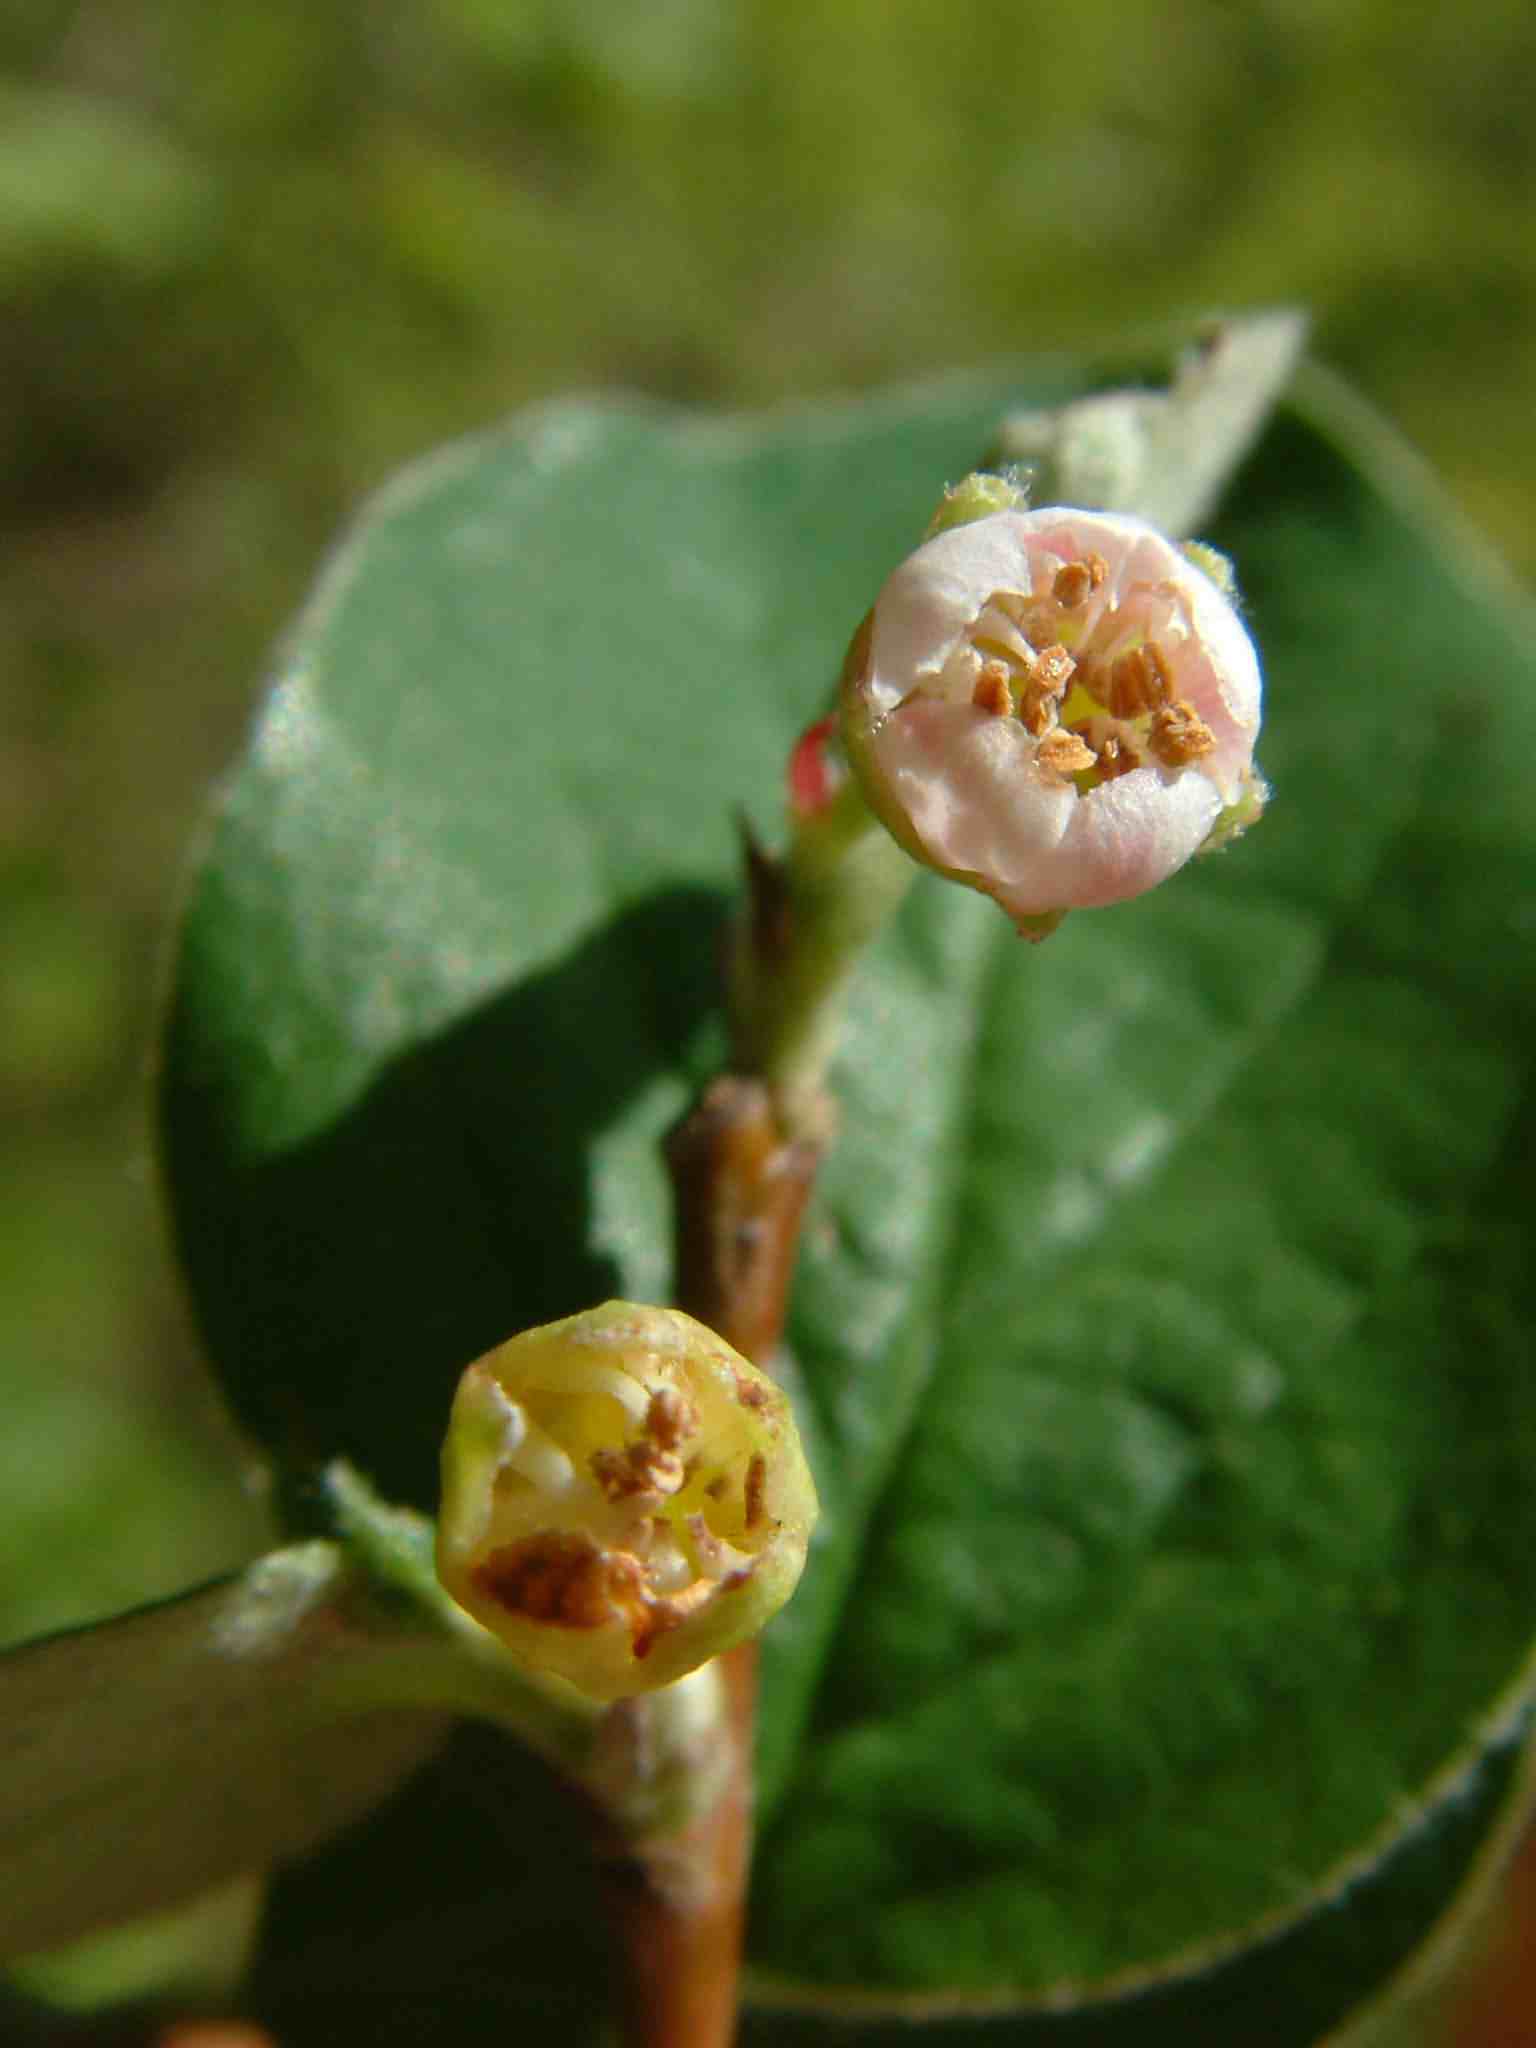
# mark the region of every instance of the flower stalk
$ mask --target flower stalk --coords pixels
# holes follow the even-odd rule
[[[730,941],[727,976],[736,1068],[765,1082],[787,1131],[814,1140],[829,1124],[824,1082],[838,1039],[845,995],[862,954],[900,903],[915,877],[913,865],[872,812],[842,756],[832,720],[812,727],[799,746],[819,755],[816,772],[825,793],[814,807],[791,800],[791,840],[783,857],[771,860],[749,837],[746,843],[748,900]]]

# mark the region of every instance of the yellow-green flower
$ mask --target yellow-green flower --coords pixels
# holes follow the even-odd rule
[[[788,1597],[800,1575],[818,1504],[787,1399],[776,1385],[701,1324],[679,1311],[614,1302],[515,1337],[468,1368],[458,1387],[444,1448],[437,1570],[449,1594],[533,1668],[556,1674],[592,1698],[615,1699],[664,1686],[756,1632]]]

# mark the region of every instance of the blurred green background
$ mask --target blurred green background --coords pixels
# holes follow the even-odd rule
[[[0,1633],[16,1636],[170,1590],[237,1560],[261,1540],[261,1505],[200,1374],[158,1216],[149,1114],[155,1016],[184,865],[207,788],[238,743],[270,641],[303,595],[319,553],[357,498],[412,454],[547,393],[611,383],[714,407],[787,401],[1037,348],[1097,346],[1167,317],[1285,300],[1311,305],[1321,350],[1402,422],[1524,574],[1536,570],[1532,504],[1536,13],[1522,0],[1427,12],[1375,0],[1198,0],[1014,8],[995,0],[196,0],[8,0],[0,36],[0,1123],[0,1332],[9,1412],[0,1445]]]

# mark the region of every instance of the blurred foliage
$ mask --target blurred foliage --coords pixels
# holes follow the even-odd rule
[[[364,0],[12,0],[0,21],[0,1107],[0,1310],[10,1395],[0,1633],[19,1633],[167,1590],[239,1558],[261,1538],[230,1434],[200,1383],[162,1248],[142,1098],[159,960],[200,795],[235,745],[268,643],[350,502],[408,455],[547,392],[611,383],[730,406],[847,388],[1023,349],[1101,341],[1200,306],[1300,300],[1316,309],[1321,348],[1403,421],[1525,571],[1536,567],[1526,516],[1536,426],[1531,217],[1536,140],[1527,105],[1536,18],[1521,0],[1423,16],[1374,0],[1195,0],[1011,10],[986,0],[464,0],[381,8]]]

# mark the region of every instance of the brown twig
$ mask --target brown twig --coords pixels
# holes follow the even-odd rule
[[[752,1836],[756,1645],[746,1644],[722,1660],[729,1701],[732,1750],[720,1799],[686,1831],[654,1845],[612,1845],[600,1861],[603,1889],[621,1963],[621,2017],[626,2048],[727,2048],[734,2037]],[[713,1081],[668,1137],[666,1154],[675,1193],[676,1301],[758,1365],[767,1367],[781,1335],[801,1224],[821,1154],[816,1142],[785,1137],[768,1087],[752,1076],[726,1074]]]
[[[1528,1831],[1519,1854],[1503,1880],[1499,1908],[1467,1981],[1452,2006],[1453,2021],[1446,2033],[1447,2048],[1530,2048],[1536,2041],[1536,1828]]]
[[[785,1138],[768,1087],[755,1077],[726,1073],[708,1085],[697,1103],[668,1135],[666,1154],[674,1188],[677,1305],[713,1329],[744,1356],[767,1371],[780,1338],[803,1214],[820,1161],[821,1147],[810,1140]]]
[[[728,1694],[731,1753],[728,1772],[718,1801],[687,1829],[656,1844],[614,1846],[599,1858],[599,1877],[617,1950],[620,2037],[626,2048],[726,2048],[734,2038],[752,1832],[752,1756],[756,1667],[752,1644],[722,1660]]]

